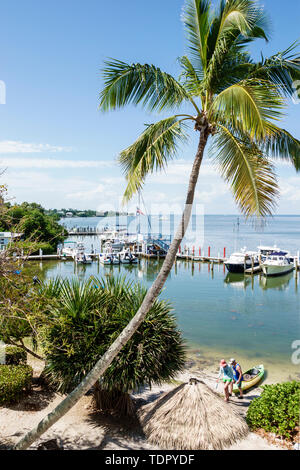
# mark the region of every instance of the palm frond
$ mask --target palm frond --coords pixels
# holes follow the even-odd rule
[[[199,67],[205,71],[207,67],[207,38],[209,34],[211,23],[211,1],[207,0],[186,0],[184,7],[182,18],[187,34],[187,38],[192,60],[196,69]]]
[[[252,79],[242,81],[231,86],[222,91],[215,99],[212,106],[213,111],[217,117],[219,116],[226,120],[228,124],[234,128],[240,128],[251,136],[259,141],[265,138],[267,130],[267,122],[270,120],[277,120],[282,117],[285,104],[276,87],[271,83]]]
[[[270,123],[269,128],[268,136],[262,144],[262,147],[267,156],[289,161],[295,166],[296,171],[300,171],[300,141],[293,137],[289,132],[274,125]]]
[[[245,135],[243,141],[235,136],[232,131],[224,126],[218,125],[219,131],[211,151],[214,156],[214,162],[226,182],[230,184],[234,196],[237,204],[246,217],[256,216],[257,217],[263,217],[272,213],[276,204],[275,202],[278,195],[278,187],[276,177],[271,164],[263,155],[260,149]]]
[[[229,0],[225,2],[222,0],[220,3],[219,14],[214,17],[211,28],[207,41],[208,45],[208,55],[207,53],[208,66],[205,81],[207,88],[212,89],[217,88],[215,82],[221,80],[225,75],[222,65],[228,61],[229,56],[238,52],[242,52],[245,45],[258,38],[263,38],[268,40],[268,20],[262,8],[258,6],[257,2],[250,0]]]
[[[183,85],[190,95],[195,96],[200,96],[203,92],[203,85],[202,81],[204,77],[203,69],[199,68],[196,70],[190,60],[187,56],[183,56],[178,59],[180,64],[182,68],[182,71],[179,78],[183,81]]]
[[[284,95],[288,97],[292,97],[295,91],[294,84],[295,80],[300,80],[300,55],[298,50],[296,54],[295,52],[296,48],[299,48],[300,43],[297,41],[287,49],[268,58],[262,57],[262,60],[258,63],[252,65],[249,71],[249,78],[258,78],[270,81],[270,82],[279,87]]]
[[[147,106],[151,111],[155,110],[159,111],[170,108],[177,107],[184,101],[189,99],[189,95],[182,85],[177,81],[171,75],[152,65],[144,64],[130,64],[117,60],[113,59],[105,62],[105,67],[102,71],[104,80],[104,87],[100,94],[99,101],[99,108],[104,111],[120,108],[130,103],[136,105],[140,103],[144,106]]]
[[[119,161],[127,178],[128,184],[124,196],[124,200],[128,200],[143,186],[146,175],[165,168],[167,164],[176,154],[179,142],[183,142],[187,139],[186,132],[186,126],[183,121],[189,118],[179,119],[175,116],[173,116],[153,124],[147,126],[145,131],[141,135],[136,142],[122,152],[119,157]]]

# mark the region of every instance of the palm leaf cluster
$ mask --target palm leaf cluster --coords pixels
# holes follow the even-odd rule
[[[60,392],[68,392],[77,386],[114,341],[136,313],[142,302],[146,293],[146,289],[123,278],[113,278],[104,279],[93,278],[84,282],[76,280],[56,280],[41,286],[40,292],[48,295],[52,292],[57,299],[49,313],[51,324],[46,326],[42,334],[42,346],[46,360],[45,373]],[[171,306],[168,302],[160,300],[155,302],[143,323],[105,373],[99,382],[102,391],[112,393],[123,394],[136,389],[143,385],[149,385],[170,379],[183,368],[185,360],[185,350],[181,334],[177,328],[175,319],[171,312]]]
[[[300,142],[285,130],[278,127],[277,122],[284,116],[287,100],[294,95],[294,82],[300,79],[300,58],[297,43],[278,53],[266,58],[262,56],[260,61],[254,61],[249,52],[249,44],[258,39],[269,40],[269,21],[262,7],[254,0],[221,0],[215,10],[210,0],[185,0],[182,18],[187,37],[187,54],[179,59],[181,70],[178,80],[154,65],[136,63],[131,64],[111,59],[107,61],[103,70],[104,87],[100,95],[100,109],[105,111],[120,108],[128,104],[141,105],[151,111],[162,112],[175,110],[172,116],[149,125],[137,140],[120,154],[119,160],[127,179],[127,186],[124,197],[126,201],[142,187],[148,174],[166,168],[167,164],[177,153],[179,144],[187,140],[189,122],[207,140],[212,140],[210,152],[216,167],[232,190],[238,206],[246,216],[264,216],[272,213],[279,193],[276,175],[272,161],[278,157],[287,160],[300,170]],[[190,110],[187,114],[179,114],[178,110],[181,105]]]

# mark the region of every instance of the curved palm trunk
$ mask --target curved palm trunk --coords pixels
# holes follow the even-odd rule
[[[73,407],[82,396],[90,389],[106,370],[123,347],[130,339],[139,327],[161,291],[174,263],[178,250],[180,244],[185,234],[190,218],[194,199],[194,195],[205,148],[209,135],[207,127],[201,129],[199,144],[190,177],[185,206],[182,216],[182,218],[161,269],[156,279],[147,293],[142,304],[136,314],[103,356],[99,360],[94,367],[77,387],[49,414],[32,430],[21,439],[14,447],[15,450],[22,450],[26,449]]]

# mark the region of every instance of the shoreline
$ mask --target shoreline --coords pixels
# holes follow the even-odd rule
[[[52,439],[57,439],[58,443],[66,450],[161,450],[163,449],[148,443],[138,422],[130,422],[127,418],[120,419],[94,410],[91,395],[84,395],[73,408],[45,433],[30,449],[35,450],[42,442]],[[37,425],[39,421],[55,408],[65,396],[43,389],[38,385],[33,385],[32,391],[17,404],[6,407],[0,407],[0,419],[1,425],[0,446],[10,446],[16,443],[20,437]],[[193,364],[187,363],[187,368],[170,382],[159,385],[155,384],[151,388],[145,387],[138,392],[133,393],[132,396],[137,408],[153,401],[163,394],[194,377],[204,382],[216,392],[222,394],[223,390],[221,383],[215,388],[217,374],[212,373],[210,369],[205,368],[201,370]],[[254,432],[249,432],[248,436],[230,447],[229,450],[280,450],[279,442],[271,443]],[[247,393],[242,403],[236,397],[232,397],[229,404],[244,418],[251,400],[261,394],[261,389],[257,387]],[[43,368],[43,362],[32,358],[27,361],[34,369],[34,376],[38,377]]]

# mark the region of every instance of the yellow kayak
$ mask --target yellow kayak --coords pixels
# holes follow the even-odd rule
[[[243,391],[247,390],[257,385],[262,379],[264,375],[264,366],[262,363],[261,365],[255,366],[249,370],[248,370],[243,374],[242,387],[241,387]],[[233,393],[238,393],[239,390],[236,384],[234,384],[233,389]]]

